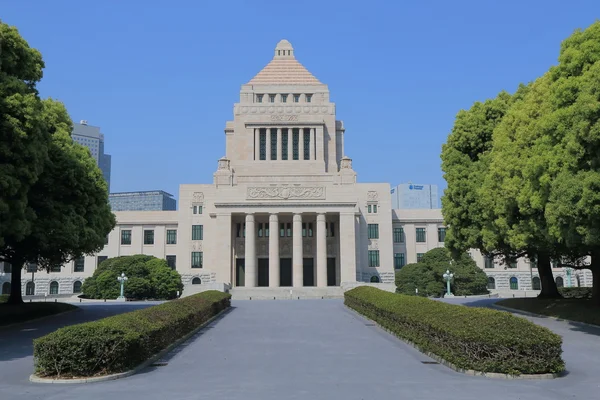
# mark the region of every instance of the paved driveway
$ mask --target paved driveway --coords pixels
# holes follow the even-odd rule
[[[167,366],[148,368],[140,374],[121,380],[85,385],[56,385],[27,383],[29,371],[11,372],[6,377],[6,361],[0,362],[0,399],[89,400],[127,398],[193,400],[200,399],[254,399],[258,400],[283,399],[331,400],[422,399],[536,399],[553,400],[594,398],[599,389],[598,368],[587,371],[579,370],[571,360],[587,356],[579,351],[593,352],[589,357],[599,354],[600,337],[593,334],[566,329],[577,344],[565,344],[565,359],[578,372],[561,379],[544,381],[514,381],[465,376],[440,365],[423,364],[428,358],[345,308],[341,300],[235,301],[231,310],[166,358]],[[21,357],[18,362],[32,363]]]

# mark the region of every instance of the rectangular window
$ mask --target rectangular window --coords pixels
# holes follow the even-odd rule
[[[12,273],[12,265],[10,263],[6,262],[4,262],[4,272],[8,274],[8,273]]]
[[[302,223],[302,237],[306,237],[307,236],[306,223]]]
[[[258,226],[258,237],[262,237],[263,235],[263,223],[259,223],[257,224]]]
[[[446,228],[438,228],[438,242],[442,243],[443,242],[445,241],[446,232]]]
[[[333,237],[335,237],[335,225],[332,221],[331,223],[329,223],[330,236]]]
[[[372,213],[372,205],[369,204],[367,207],[368,211],[368,213]]]
[[[260,129],[259,136],[259,147],[260,145],[259,158],[261,160],[266,160],[266,129]]]
[[[288,160],[288,129],[282,129],[282,133],[281,144],[282,149],[281,153],[282,155],[281,159],[284,160]]]
[[[175,270],[176,268],[176,256],[174,255],[167,255],[166,258],[167,263],[170,268]]]
[[[369,250],[368,253],[369,267],[379,267],[379,250]]]
[[[274,103],[275,101],[275,99],[276,95],[274,94],[269,94],[269,101],[270,103]]]
[[[121,233],[121,245],[131,245],[131,230],[122,230]]]
[[[97,264],[96,268],[98,268],[102,262],[108,259],[108,256],[97,256]]]
[[[379,239],[379,235],[378,224],[368,224],[368,238],[371,239]]]
[[[83,257],[81,257],[74,260],[74,272],[84,272],[85,264],[85,258]]]
[[[203,252],[199,252],[195,251],[191,253],[191,268],[202,268],[203,264]]]
[[[485,256],[484,259],[484,268],[489,269],[494,268],[494,261],[493,257],[487,256]]]
[[[284,223],[280,223],[280,237],[285,237],[285,225]]]
[[[293,152],[293,160],[299,160],[299,129],[295,128],[292,131],[293,142],[292,146]]]
[[[263,94],[257,94],[256,97],[257,103],[262,103],[263,98]]]
[[[168,229],[166,233],[167,233],[166,242],[168,244],[176,244],[177,242],[177,230],[173,229]]]
[[[286,104],[287,100],[288,95],[286,94],[282,94],[281,96],[281,100],[284,104],[285,102]]]
[[[305,98],[307,103],[310,103],[312,99],[312,94],[305,94]]]
[[[57,273],[61,272],[61,265],[52,265],[50,268],[50,272]],[[77,272],[81,272],[79,271],[74,271]]]
[[[271,160],[276,160],[277,158],[277,130],[276,128],[272,128],[271,130],[270,128],[270,144],[271,144],[270,148],[271,156]]]
[[[310,130],[308,129],[303,129],[303,150],[304,160],[309,160],[310,158]]]
[[[417,253],[417,262],[420,262],[422,259],[424,255],[424,253]]]
[[[404,235],[403,228],[401,227],[396,227],[394,228],[393,229],[393,242],[396,243],[403,243],[404,241]]]
[[[292,228],[291,223],[287,223],[287,237],[292,237]]]
[[[313,237],[313,225],[312,223],[308,223],[308,235],[309,237]]]
[[[403,253],[394,253],[394,268],[397,269],[401,269],[405,264],[405,254]]]
[[[425,228],[416,228],[416,242],[421,243],[427,242],[426,241],[426,232]]]
[[[106,235],[104,245],[105,243],[105,245],[109,243],[109,235]]]
[[[192,225],[192,240],[203,240],[203,225]]]
[[[242,225],[241,223],[237,223],[236,226],[236,237],[238,237],[238,239],[241,235],[241,225]]]
[[[298,94],[294,94],[293,97],[293,101],[294,103],[298,103],[300,98],[300,95]]]
[[[377,213],[377,208],[378,208],[377,204],[374,204],[373,207],[373,213]]]
[[[153,245],[154,243],[154,230],[144,230],[144,245]]]
[[[202,209],[203,209],[202,205],[194,205],[193,208],[193,214],[202,214]]]

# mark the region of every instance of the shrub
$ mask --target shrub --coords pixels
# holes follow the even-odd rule
[[[378,323],[398,336],[415,344],[423,351],[430,352],[453,364],[458,368],[486,372],[504,373],[513,375],[526,374],[557,373],[564,370],[564,363],[561,357],[562,349],[562,338],[549,330],[506,312],[454,305],[432,300],[386,292],[372,287],[359,287],[345,292],[345,304]]]
[[[592,293],[593,289],[592,287],[562,287],[558,289],[563,298],[589,299],[593,298],[592,297]]]
[[[124,294],[126,298],[139,300],[148,299],[175,299],[178,291],[182,293],[183,287],[179,273],[170,268],[165,260],[146,255],[135,255],[112,258],[103,261],[95,271],[92,277],[86,279],[82,286],[83,297],[99,299],[108,298],[106,299],[117,298],[120,294],[120,285],[116,278],[124,272],[128,278],[124,288]]]
[[[65,327],[34,341],[35,372],[38,376],[67,377],[85,377],[122,372],[133,368],[201,325],[230,305],[230,294],[215,291],[208,291],[199,294],[151,307],[107,318],[97,321]]]
[[[0,294],[0,304],[5,303],[8,301],[9,295],[2,294],[1,296]]]
[[[406,265],[396,273],[396,284],[398,293],[410,295],[416,295],[415,289],[418,289],[418,295],[439,297],[445,291],[446,285],[443,275],[449,269],[454,275],[451,285],[452,293],[458,296],[488,294],[487,285],[487,276],[476,264],[474,260],[465,252],[454,261],[446,248],[435,248],[424,254],[419,263]]]

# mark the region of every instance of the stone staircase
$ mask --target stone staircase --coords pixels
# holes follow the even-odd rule
[[[300,287],[296,288],[284,287],[269,288],[265,287],[256,287],[250,288],[240,287],[236,287],[229,290],[232,296],[232,300],[293,300],[316,299],[339,299],[343,298],[344,289],[341,287],[328,287],[324,288],[312,287]]]

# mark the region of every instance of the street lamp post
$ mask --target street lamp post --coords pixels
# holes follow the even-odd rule
[[[450,282],[452,279],[454,275],[448,270],[443,274],[443,278],[446,280],[447,288],[446,297],[451,297],[455,296],[451,293],[450,286]]]
[[[124,301],[126,300],[124,296],[124,285],[125,283],[128,279],[125,274],[124,272],[120,275],[122,276],[118,276],[117,279],[120,283],[120,296],[116,299],[120,301]]]
[[[567,282],[567,287],[572,287],[572,268],[568,267],[566,268]]]

